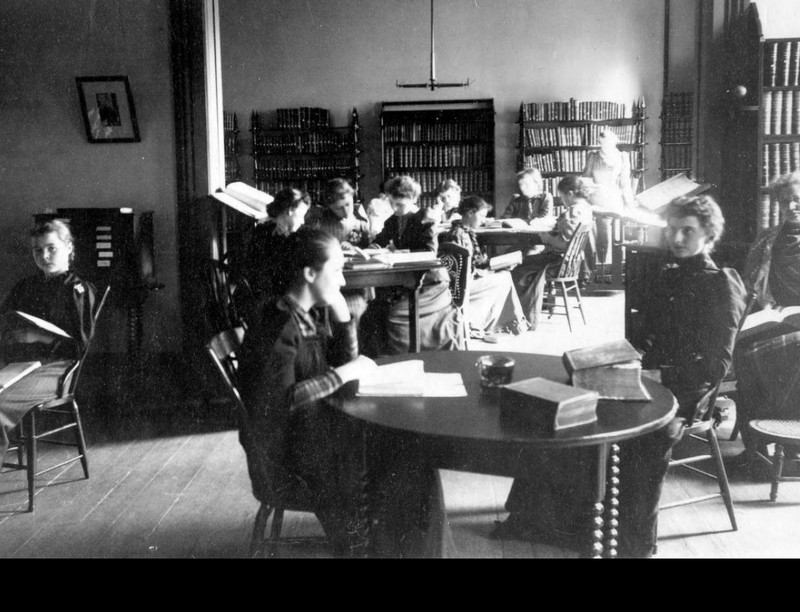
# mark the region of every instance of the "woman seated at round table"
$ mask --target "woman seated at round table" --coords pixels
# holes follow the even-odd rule
[[[800,330],[796,324],[780,323],[760,331],[755,331],[737,343],[734,359],[738,395],[736,403],[737,416],[746,450],[743,458],[748,459],[756,444],[747,426],[749,420],[759,418],[800,418],[800,382],[796,374],[800,360]],[[800,306],[800,171],[779,177],[771,186],[771,191],[780,208],[781,225],[763,231],[749,251],[742,278],[749,291],[754,292],[758,307],[765,310],[781,310],[787,307]]]
[[[677,398],[678,408],[675,418],[662,429],[620,443],[619,556],[649,557],[656,543],[656,528],[661,491],[673,447],[682,437],[685,426],[707,414],[711,394],[730,367],[737,327],[744,310],[744,286],[735,270],[717,267],[709,255],[724,230],[724,219],[719,207],[711,197],[702,195],[672,200],[665,212],[667,227],[665,232],[671,255],[657,277],[654,290],[642,311],[643,329],[647,330],[644,345],[636,348],[643,351],[643,369],[660,369],[661,381]],[[542,524],[573,534],[585,520],[583,510],[592,504],[591,455],[576,451],[570,454],[551,454],[542,465],[542,483],[532,479],[515,481],[506,504],[511,516],[497,529],[500,535],[524,537],[540,533]]]
[[[9,442],[9,434],[35,405],[57,398],[59,380],[82,354],[94,332],[95,289],[92,284],[81,279],[70,267],[74,258],[74,241],[69,227],[61,221],[55,220],[38,224],[30,233],[33,258],[39,270],[36,274],[23,279],[14,286],[0,308],[2,331],[0,343],[0,366],[14,362],[40,361],[42,365],[0,393],[0,462],[4,458]],[[24,312],[54,324],[71,335],[69,339],[58,336],[26,322],[12,312]]]
[[[417,204],[421,191],[419,183],[410,176],[397,176],[386,182],[384,190],[392,204],[393,214],[373,241],[375,245],[392,250],[408,250],[414,252],[429,251],[435,257],[438,245],[435,227],[437,218],[428,210],[419,208]],[[428,272],[424,275],[419,293],[419,314],[420,350],[453,350],[462,349],[464,345],[463,331],[459,311],[453,306],[448,274],[442,267]],[[389,287],[376,289],[376,298],[371,301],[361,320],[359,332],[359,341],[365,354],[376,356],[383,354],[400,354],[409,351],[409,317],[408,293],[404,288]]]
[[[555,230],[541,235],[541,239],[545,246],[544,251],[523,257],[522,264],[513,269],[511,273],[523,308],[523,312],[531,324],[531,328],[535,330],[541,313],[547,268],[561,262],[567,249],[569,242],[578,228],[583,227],[582,231],[591,231],[592,213],[586,197],[585,187],[578,177],[570,176],[561,180],[558,185],[558,192],[565,209],[557,221]]]
[[[342,293],[344,256],[336,239],[321,230],[302,228],[285,240],[273,281],[275,298],[263,301],[252,319],[239,354],[242,397],[248,413],[249,436],[245,448],[254,493],[259,499],[280,493],[307,500],[321,522],[336,555],[360,554],[367,534],[360,511],[362,488],[361,439],[353,422],[338,409],[336,393],[349,381],[376,376],[376,365],[371,359],[359,355],[355,328]],[[372,554],[383,556],[440,556],[447,553],[453,542],[446,524],[435,517],[444,517],[441,486],[436,469],[428,469],[421,456],[409,448],[399,448],[389,433],[378,437],[371,452],[370,480],[375,486],[367,491],[370,516],[376,520],[371,533]]]
[[[473,276],[469,292],[468,316],[471,330],[474,337],[481,338],[493,333],[497,328],[507,327],[516,335],[523,333],[529,326],[526,319],[510,273],[506,270],[494,271],[489,270],[489,258],[478,242],[474,230],[482,225],[491,206],[478,196],[469,196],[460,202],[458,210],[460,216],[458,220],[452,222],[451,228],[439,235],[439,243],[452,242],[469,250],[472,266]]]

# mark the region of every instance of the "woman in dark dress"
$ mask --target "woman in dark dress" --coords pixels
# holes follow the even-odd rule
[[[620,443],[619,552],[621,556],[649,557],[656,542],[656,528],[660,496],[673,446],[682,438],[684,427],[703,417],[709,409],[709,394],[723,378],[731,364],[733,347],[739,321],[744,310],[744,286],[735,270],[717,267],[709,255],[724,230],[724,220],[718,206],[711,197],[678,198],[668,205],[665,215],[668,224],[666,231],[671,257],[660,272],[655,289],[642,312],[646,339],[643,346],[643,369],[660,369],[661,381],[676,397],[679,407],[675,418],[663,429]],[[516,480],[505,506],[512,514],[499,530],[503,534],[525,534],[538,529],[543,508],[547,508],[551,522],[564,527],[564,531],[573,532],[584,517],[578,511],[591,505],[591,481],[588,476],[589,455],[575,451],[569,458],[554,456],[542,463],[544,484],[531,480]],[[548,500],[542,492],[552,492],[556,500]]]
[[[246,453],[254,490],[279,492],[290,490],[309,499],[337,555],[345,555],[363,545],[359,516],[361,448],[352,423],[337,407],[337,391],[348,381],[375,375],[375,362],[358,354],[355,328],[342,293],[344,256],[336,239],[322,231],[303,228],[285,240],[274,280],[275,299],[263,300],[247,331],[240,355],[240,382],[253,440]],[[405,556],[441,555],[449,534],[445,525],[431,518],[443,505],[438,473],[420,467],[411,454],[396,448],[389,437],[379,439],[371,461],[370,505],[377,520],[374,530],[375,554]]]
[[[36,275],[28,277],[16,284],[0,308],[2,316],[1,364],[26,361],[40,361],[43,365],[0,393],[0,460],[4,457],[9,444],[8,434],[34,406],[57,397],[59,379],[82,354],[94,331],[93,315],[95,300],[95,289],[91,283],[82,280],[70,268],[74,255],[74,244],[70,228],[61,221],[56,220],[38,224],[31,232],[33,256],[39,271]],[[54,335],[26,322],[13,311],[24,312],[49,322],[67,332],[70,338]]]
[[[428,210],[418,208],[417,203],[421,190],[419,183],[409,176],[398,176],[386,182],[385,190],[395,213],[386,220],[383,228],[374,240],[374,244],[394,250],[429,251],[433,254],[437,253],[438,243],[435,229],[436,217]],[[463,329],[459,311],[453,306],[448,274],[442,267],[430,271],[424,276],[419,294],[419,319],[420,345],[422,350],[456,350],[464,347]],[[409,351],[408,298],[406,290],[397,288],[380,288],[376,293],[376,299],[371,302],[361,321],[360,340],[363,352],[375,356],[382,354],[399,354]]]

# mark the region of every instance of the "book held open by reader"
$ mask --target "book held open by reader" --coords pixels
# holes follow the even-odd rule
[[[210,195],[216,199],[239,212],[255,219],[264,219],[267,217],[266,206],[275,199],[268,194],[242,182],[233,182]]]

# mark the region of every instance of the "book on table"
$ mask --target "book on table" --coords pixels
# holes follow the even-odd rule
[[[424,390],[424,362],[420,360],[408,360],[379,366],[376,372],[370,380],[359,380],[358,396],[377,396],[422,397]]]
[[[266,206],[274,200],[273,196],[268,194],[242,182],[233,182],[211,194],[214,198],[241,213],[258,220],[262,220],[267,218]]]
[[[780,309],[765,309],[748,315],[743,324],[736,341],[740,341],[754,335],[762,333],[773,327],[775,327],[782,323],[791,326],[800,330],[800,306],[793,306]]]
[[[573,386],[597,391],[602,399],[629,401],[651,401],[651,397],[641,380],[641,356],[627,340],[624,339],[567,351],[562,355],[562,360]]]
[[[41,362],[37,361],[31,361],[29,362],[12,362],[0,369],[0,392],[6,389],[27,375],[41,366]]]
[[[600,395],[596,391],[579,388],[540,377],[535,377],[503,386],[501,412],[504,417],[515,420],[547,432],[552,432],[567,428],[590,424],[597,421],[596,407]]]

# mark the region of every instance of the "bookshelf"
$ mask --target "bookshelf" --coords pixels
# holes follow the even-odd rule
[[[494,110],[493,99],[453,100],[434,102],[383,102],[381,110],[382,161],[383,181],[399,175],[410,175],[422,186],[421,206],[427,206],[434,201],[433,191],[440,182],[447,179],[454,179],[462,187],[462,197],[478,195],[490,202],[494,202],[495,175],[494,168]]]
[[[225,183],[227,184],[241,179],[241,170],[238,158],[239,151],[238,144],[238,122],[236,114],[232,112],[223,111],[224,137],[225,173]]]
[[[694,132],[693,127],[693,93],[689,92],[666,93],[663,101],[661,118],[662,122],[661,139],[662,156],[661,167],[661,177],[663,181],[684,172],[691,179],[693,172],[693,164],[692,145]]]
[[[567,175],[582,174],[589,152],[599,150],[598,137],[601,130],[610,129],[619,137],[618,148],[629,155],[632,177],[641,177],[646,168],[644,155],[645,135],[645,101],[643,97],[634,104],[629,114],[625,104],[608,101],[590,101],[580,102],[572,98],[568,102],[522,103],[520,107],[518,153],[518,169],[537,168],[542,172],[545,190],[556,196],[558,182]]]
[[[287,186],[307,191],[314,202],[319,204],[326,181],[335,178],[346,178],[356,191],[357,201],[360,200],[360,142],[359,137],[360,125],[357,109],[352,109],[349,126],[335,127],[330,126],[330,114],[327,109],[312,107],[303,107],[291,109],[277,109],[272,127],[267,125],[261,113],[253,111],[251,116],[252,148],[255,187],[272,195]]]

